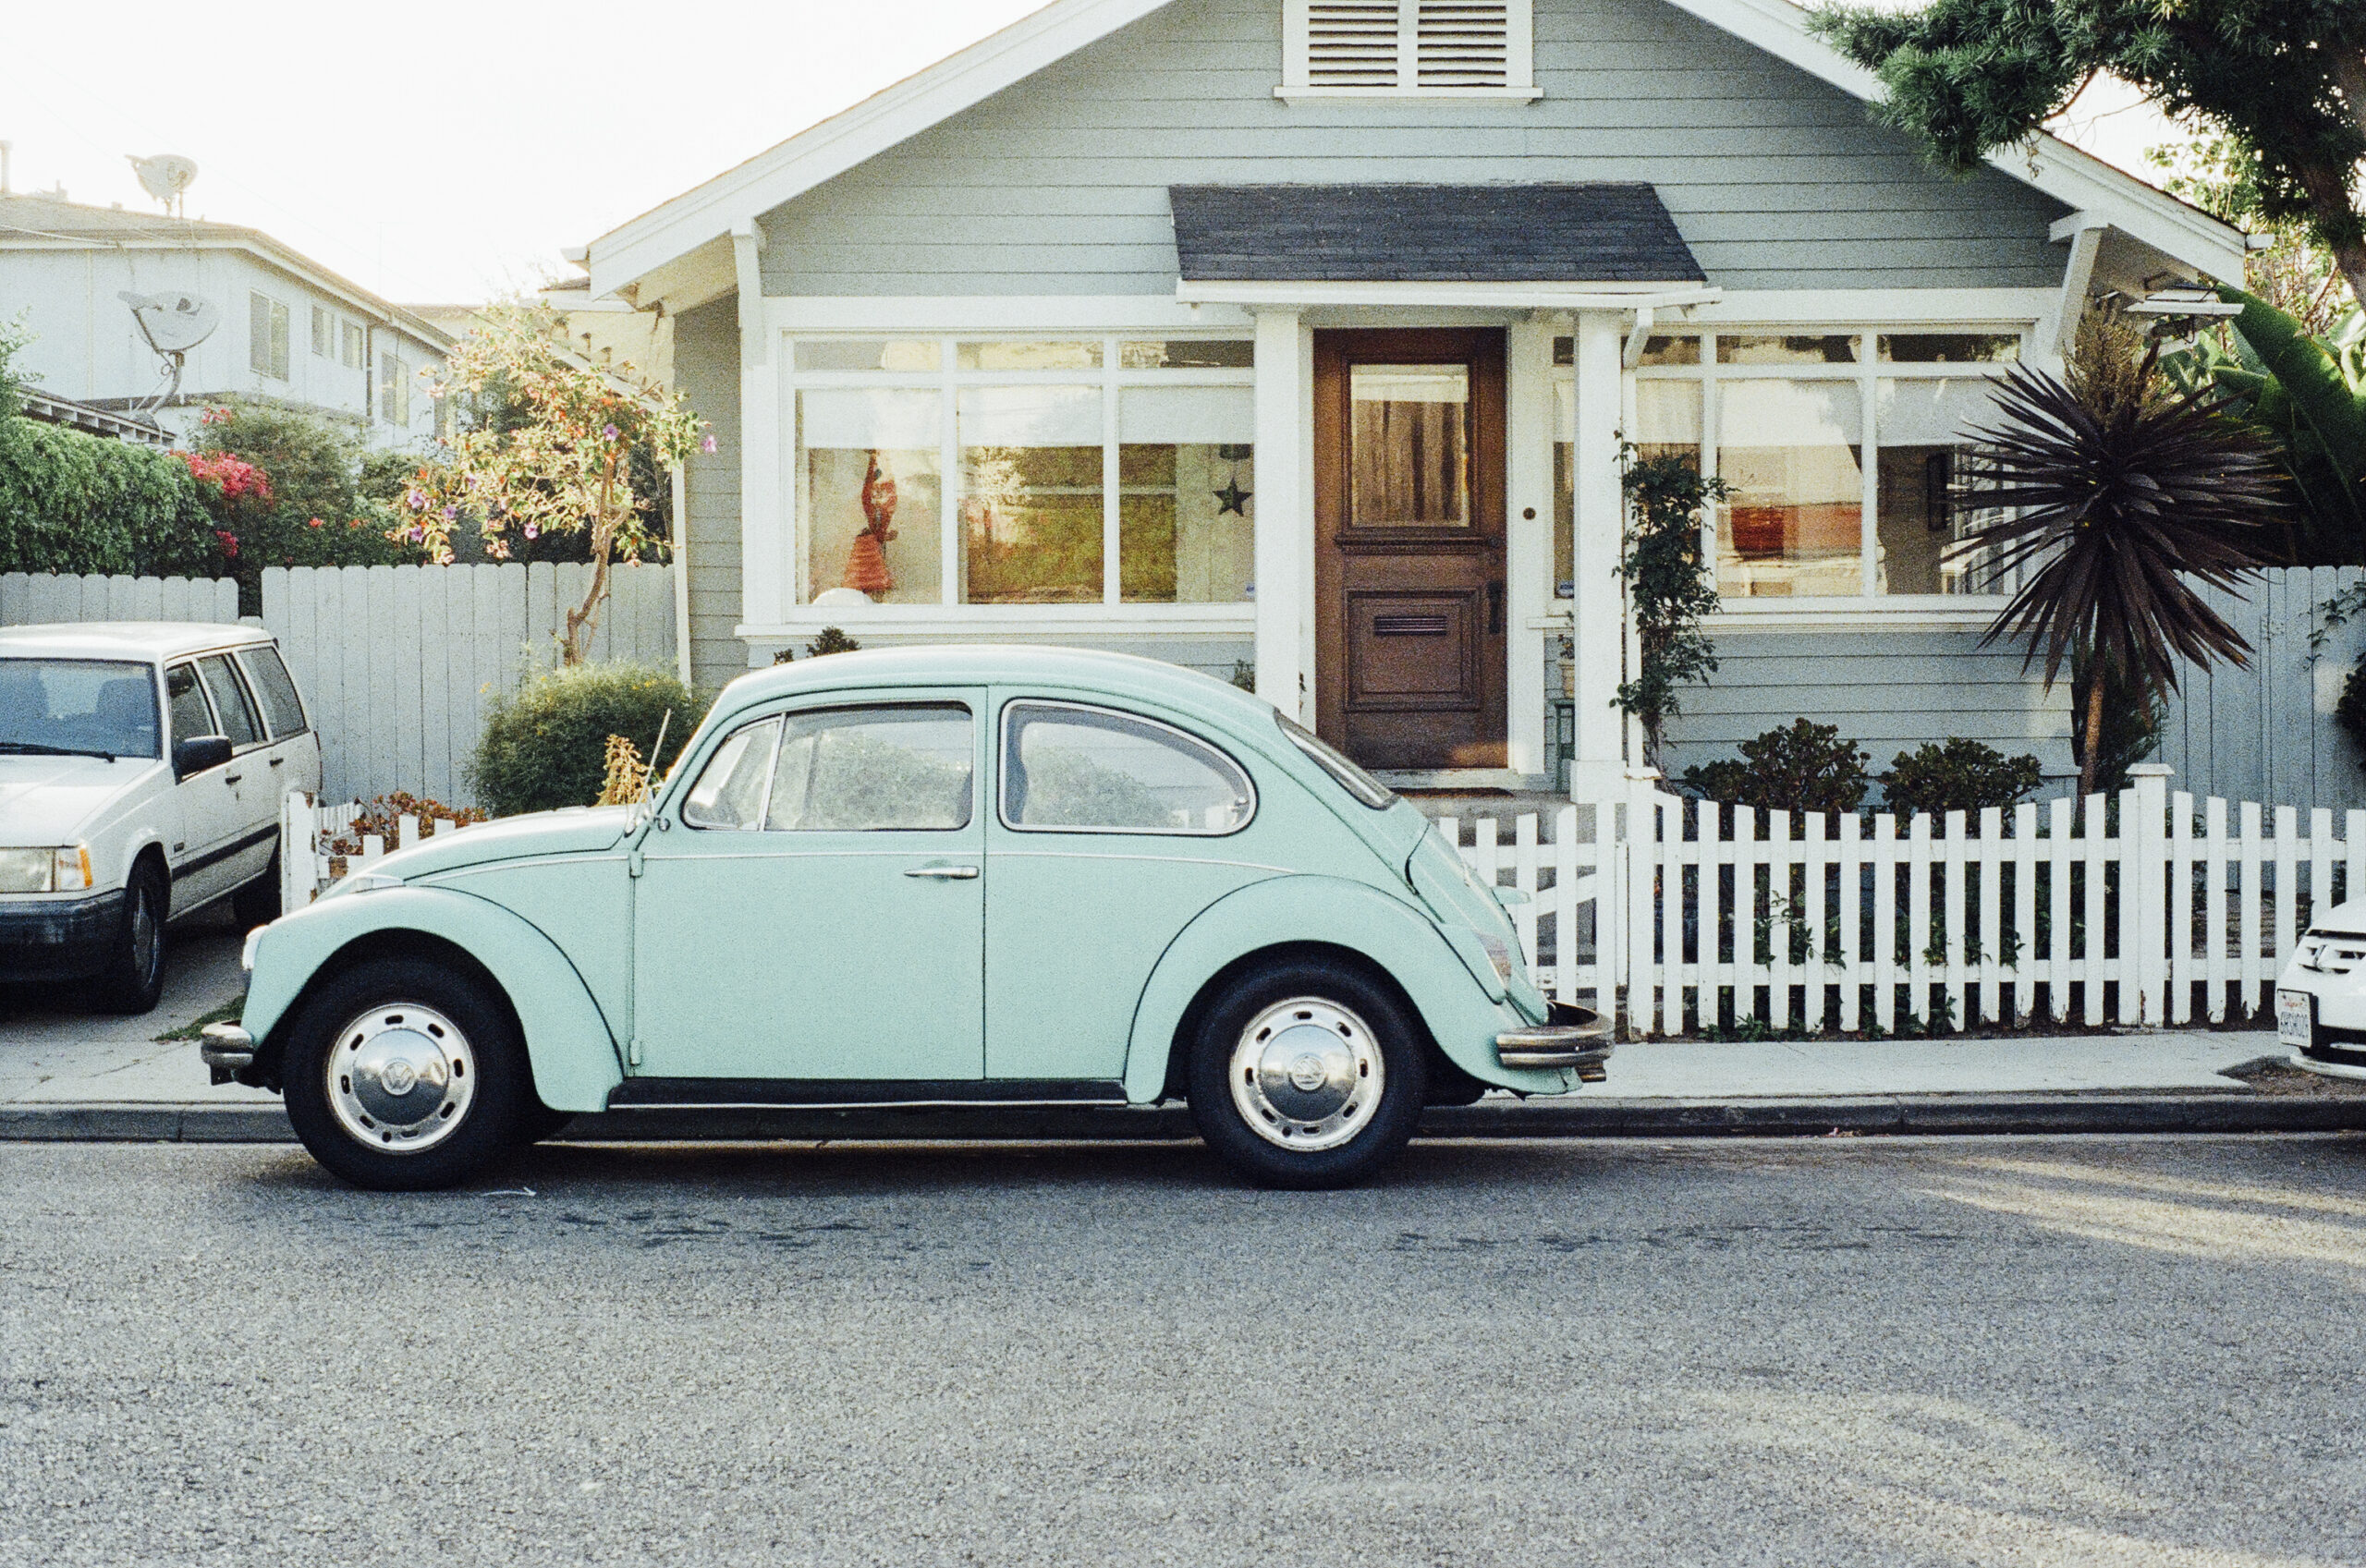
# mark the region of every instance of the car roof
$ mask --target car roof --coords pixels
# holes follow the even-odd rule
[[[67,658],[159,660],[223,648],[270,641],[272,635],[260,626],[224,623],[124,622],[49,624],[0,628],[0,657],[34,655]]]
[[[1261,699],[1229,683],[1183,666],[1132,654],[1025,644],[940,644],[810,657],[741,676],[727,688],[729,709],[786,696],[865,687],[1039,686],[1180,704],[1238,723],[1271,725],[1274,709]]]

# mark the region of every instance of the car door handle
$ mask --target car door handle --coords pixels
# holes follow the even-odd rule
[[[932,866],[908,869],[904,873],[907,877],[940,880],[976,880],[981,874],[978,866]]]
[[[225,784],[235,785],[241,782],[243,773],[228,773],[225,775]]]
[[[269,766],[275,768],[282,767],[287,760],[283,757],[274,757],[269,760]]]

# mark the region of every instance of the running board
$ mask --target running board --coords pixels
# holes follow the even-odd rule
[[[811,1080],[662,1077],[629,1077],[609,1096],[608,1110],[841,1110],[1043,1107],[1123,1107],[1128,1103],[1121,1082],[1112,1080]]]

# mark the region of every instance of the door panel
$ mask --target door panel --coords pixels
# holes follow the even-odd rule
[[[1506,627],[1504,622],[1504,337],[1499,329],[1317,333],[1314,433],[1317,529],[1318,727],[1323,735],[1367,766],[1408,771],[1506,765]]]
[[[193,774],[175,784],[175,796],[181,812],[183,839],[168,855],[172,879],[171,907],[178,913],[213,897],[234,886],[233,845],[243,823],[230,775],[241,772],[237,757],[230,763]],[[166,669],[167,727],[166,756],[168,766],[172,747],[182,740],[224,733],[209,704],[195,663],[182,662]]]
[[[644,866],[634,890],[634,1030],[642,1054],[635,1073],[652,1077],[974,1081],[983,1076],[984,837],[977,782],[982,693],[916,693],[894,705],[799,710],[746,726],[711,750],[679,821],[643,839]],[[957,761],[945,749],[948,725],[958,723],[962,751]]]
[[[233,800],[234,829],[225,847],[232,851],[222,864],[226,884],[237,887],[264,873],[275,843],[278,808],[271,764],[274,754],[258,708],[228,653],[201,657],[197,663],[219,724],[235,748],[232,761],[223,775]]]

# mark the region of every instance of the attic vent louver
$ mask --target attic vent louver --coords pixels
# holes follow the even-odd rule
[[[1531,99],[1539,95],[1531,80],[1531,0],[1285,0],[1286,56],[1280,96],[1479,96]]]

